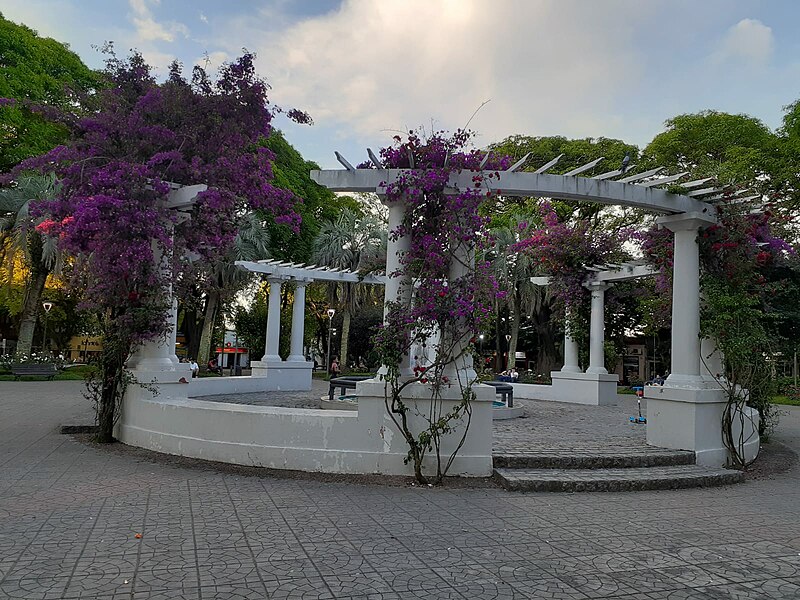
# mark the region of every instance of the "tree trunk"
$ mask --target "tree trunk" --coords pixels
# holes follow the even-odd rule
[[[510,369],[516,365],[516,351],[519,334],[519,321],[516,317],[511,323],[511,338],[509,343],[507,369]]]
[[[97,418],[98,428],[97,441],[101,443],[114,443],[113,430],[115,424],[119,398],[123,375],[124,361],[115,360],[107,362],[102,367],[106,370],[102,373],[103,379],[100,402],[97,408]]]
[[[210,357],[211,343],[213,334],[213,330],[219,301],[219,292],[213,291],[208,293],[204,314],[204,318],[197,359],[198,364],[202,365],[206,365]]]
[[[26,294],[19,328],[17,349],[16,352],[19,355],[30,355],[33,345],[33,340],[40,304],[40,300],[49,272],[45,269],[36,269],[33,274]]]
[[[509,370],[515,366],[516,361],[515,356],[519,333],[520,317],[518,309],[519,303],[517,297],[511,297],[509,304],[509,317],[510,333],[511,337],[508,343],[508,354],[506,364],[506,369]]]
[[[348,343],[351,320],[351,313],[349,307],[344,307],[342,315],[343,318],[342,323],[342,329],[340,349],[340,367],[343,372],[347,363]]]
[[[549,307],[545,305],[539,310],[535,311],[533,315],[537,332],[538,342],[536,368],[538,374],[548,375],[553,370],[558,370],[563,364],[562,357],[558,351],[556,343],[556,338],[550,317],[551,313]]]

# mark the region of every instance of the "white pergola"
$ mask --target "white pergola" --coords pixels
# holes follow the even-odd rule
[[[454,192],[469,188],[491,191],[504,196],[559,198],[636,208],[659,215],[656,222],[674,233],[671,372],[658,397],[653,397],[649,405],[648,442],[658,446],[696,450],[699,463],[724,464],[728,454],[721,441],[719,385],[704,374],[701,366],[700,315],[700,259],[697,239],[699,230],[717,222],[715,203],[731,199],[723,187],[715,187],[710,177],[679,183],[688,173],[660,177],[661,167],[631,174],[632,167],[607,171],[591,177],[586,175],[600,163],[599,158],[561,175],[546,173],[559,162],[560,156],[532,171],[518,171],[528,161],[527,155],[505,171],[481,171],[477,184],[474,171],[453,171],[445,189]],[[337,159],[345,169],[312,171],[311,176],[314,181],[334,191],[349,192],[374,192],[383,197],[387,185],[393,183],[404,170],[386,168],[369,148],[367,153],[374,168],[357,169],[337,152]],[[566,372],[561,375],[595,386],[606,386],[617,377],[606,373],[602,363],[602,344],[595,343],[602,338],[602,321],[598,316],[592,328],[594,340],[591,364],[587,373]],[[594,312],[602,313],[603,292],[609,282],[634,273],[635,264],[629,274],[623,269],[590,278],[586,285],[592,290]],[[408,240],[401,238],[389,242],[386,273],[395,272],[399,266],[398,255],[408,247]],[[389,204],[389,229],[394,230],[403,219],[405,208],[399,200]],[[399,278],[389,278],[386,283],[386,301],[397,300],[402,286]],[[681,194],[672,193],[660,187],[675,183],[681,186]],[[735,201],[752,202],[756,197],[738,197]],[[709,393],[713,388],[714,401],[709,402]],[[488,152],[480,168],[489,160]]]
[[[265,275],[269,286],[269,300],[265,347],[265,353],[261,360],[251,362],[255,375],[265,375],[283,371],[288,367],[302,368],[310,366],[303,352],[305,301],[305,286],[314,281],[363,283],[381,285],[385,284],[385,276],[377,274],[360,275],[356,272],[322,266],[301,264],[274,260],[261,260],[259,261],[236,261],[235,265],[248,271]],[[290,348],[290,354],[284,362],[279,355],[280,323],[280,302],[282,286],[288,281],[295,284],[294,300],[292,310],[292,322]],[[305,381],[287,382],[287,383],[287,385],[306,385]],[[301,378],[304,380],[310,377],[310,370],[308,375],[290,376],[295,379]],[[285,387],[282,389],[306,389],[302,387],[296,388]]]

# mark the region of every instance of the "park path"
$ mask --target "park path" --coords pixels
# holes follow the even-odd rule
[[[81,382],[0,383],[0,598],[55,599],[216,599],[289,598],[408,599],[613,598],[629,600],[687,600],[715,598],[800,598],[800,469],[730,487],[654,492],[585,494],[516,494],[493,488],[457,488],[431,489],[243,475],[200,465],[192,466],[123,448],[94,447],[58,433],[60,423],[87,423],[92,409],[81,396]],[[775,438],[800,449],[800,408],[788,408]]]

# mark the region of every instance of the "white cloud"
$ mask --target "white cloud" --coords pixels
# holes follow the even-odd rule
[[[727,62],[742,62],[754,65],[764,65],[768,63],[772,56],[774,49],[774,39],[772,29],[761,22],[761,21],[747,18],[741,20],[727,31],[719,46],[712,56],[713,60],[718,63]]]
[[[148,4],[158,5],[161,0],[129,0],[129,4],[133,12],[131,19],[135,27],[138,39],[145,42],[156,41],[173,42],[178,33],[187,38],[190,30],[182,23],[174,22],[160,23],[155,20]]]
[[[450,129],[463,126],[482,101],[492,99],[471,124],[490,142],[512,133],[582,135],[607,135],[617,109],[614,100],[622,85],[636,79],[643,69],[641,54],[629,51],[632,36],[649,11],[642,9],[621,19],[613,6],[596,3],[529,2],[494,0],[491,5],[479,0],[384,0],[346,0],[337,12],[300,22],[261,38],[252,48],[258,52],[260,72],[269,78],[277,103],[307,109],[319,125],[334,125],[341,131],[383,141],[387,137],[383,129],[405,129],[423,124]]]
[[[208,17],[201,11],[199,14],[199,19],[204,23],[208,24],[209,22]]]

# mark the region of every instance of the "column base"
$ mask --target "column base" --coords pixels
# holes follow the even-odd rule
[[[617,374],[599,373],[576,373],[556,371],[551,373],[552,385],[555,400],[590,405],[612,405],[617,403],[617,385],[619,378]]]
[[[311,390],[312,382],[313,363],[308,361],[296,362],[278,360],[262,361],[251,361],[252,377],[268,377],[270,389],[282,391],[306,391]]]
[[[413,463],[406,464],[408,449],[407,443],[387,412],[385,398],[387,383],[376,378],[358,382],[356,392],[358,399],[358,421],[367,436],[375,473],[413,475]],[[471,405],[472,414],[465,442],[459,450],[448,475],[486,477],[492,474],[492,405],[495,395],[494,387],[475,384],[472,388],[476,396]],[[403,402],[409,407],[408,417],[411,431],[417,434],[428,427],[421,415],[429,415],[431,410],[430,385],[414,382],[404,389],[402,395]],[[464,420],[458,419],[450,423],[454,430],[442,437],[441,458],[446,461],[464,434]],[[443,412],[448,412],[461,401],[461,386],[454,385],[442,391]],[[436,456],[432,451],[424,460],[425,473],[432,474],[436,473]]]
[[[695,451],[697,464],[717,467],[730,465],[729,451],[724,445],[722,431],[722,417],[727,404],[727,394],[717,385],[700,383],[696,388],[669,386],[645,386],[645,396],[647,403],[647,442],[651,445],[667,448]],[[746,406],[743,454],[748,461],[756,457],[760,446],[758,431],[758,412]],[[734,427],[734,436],[738,437],[741,427]]]

